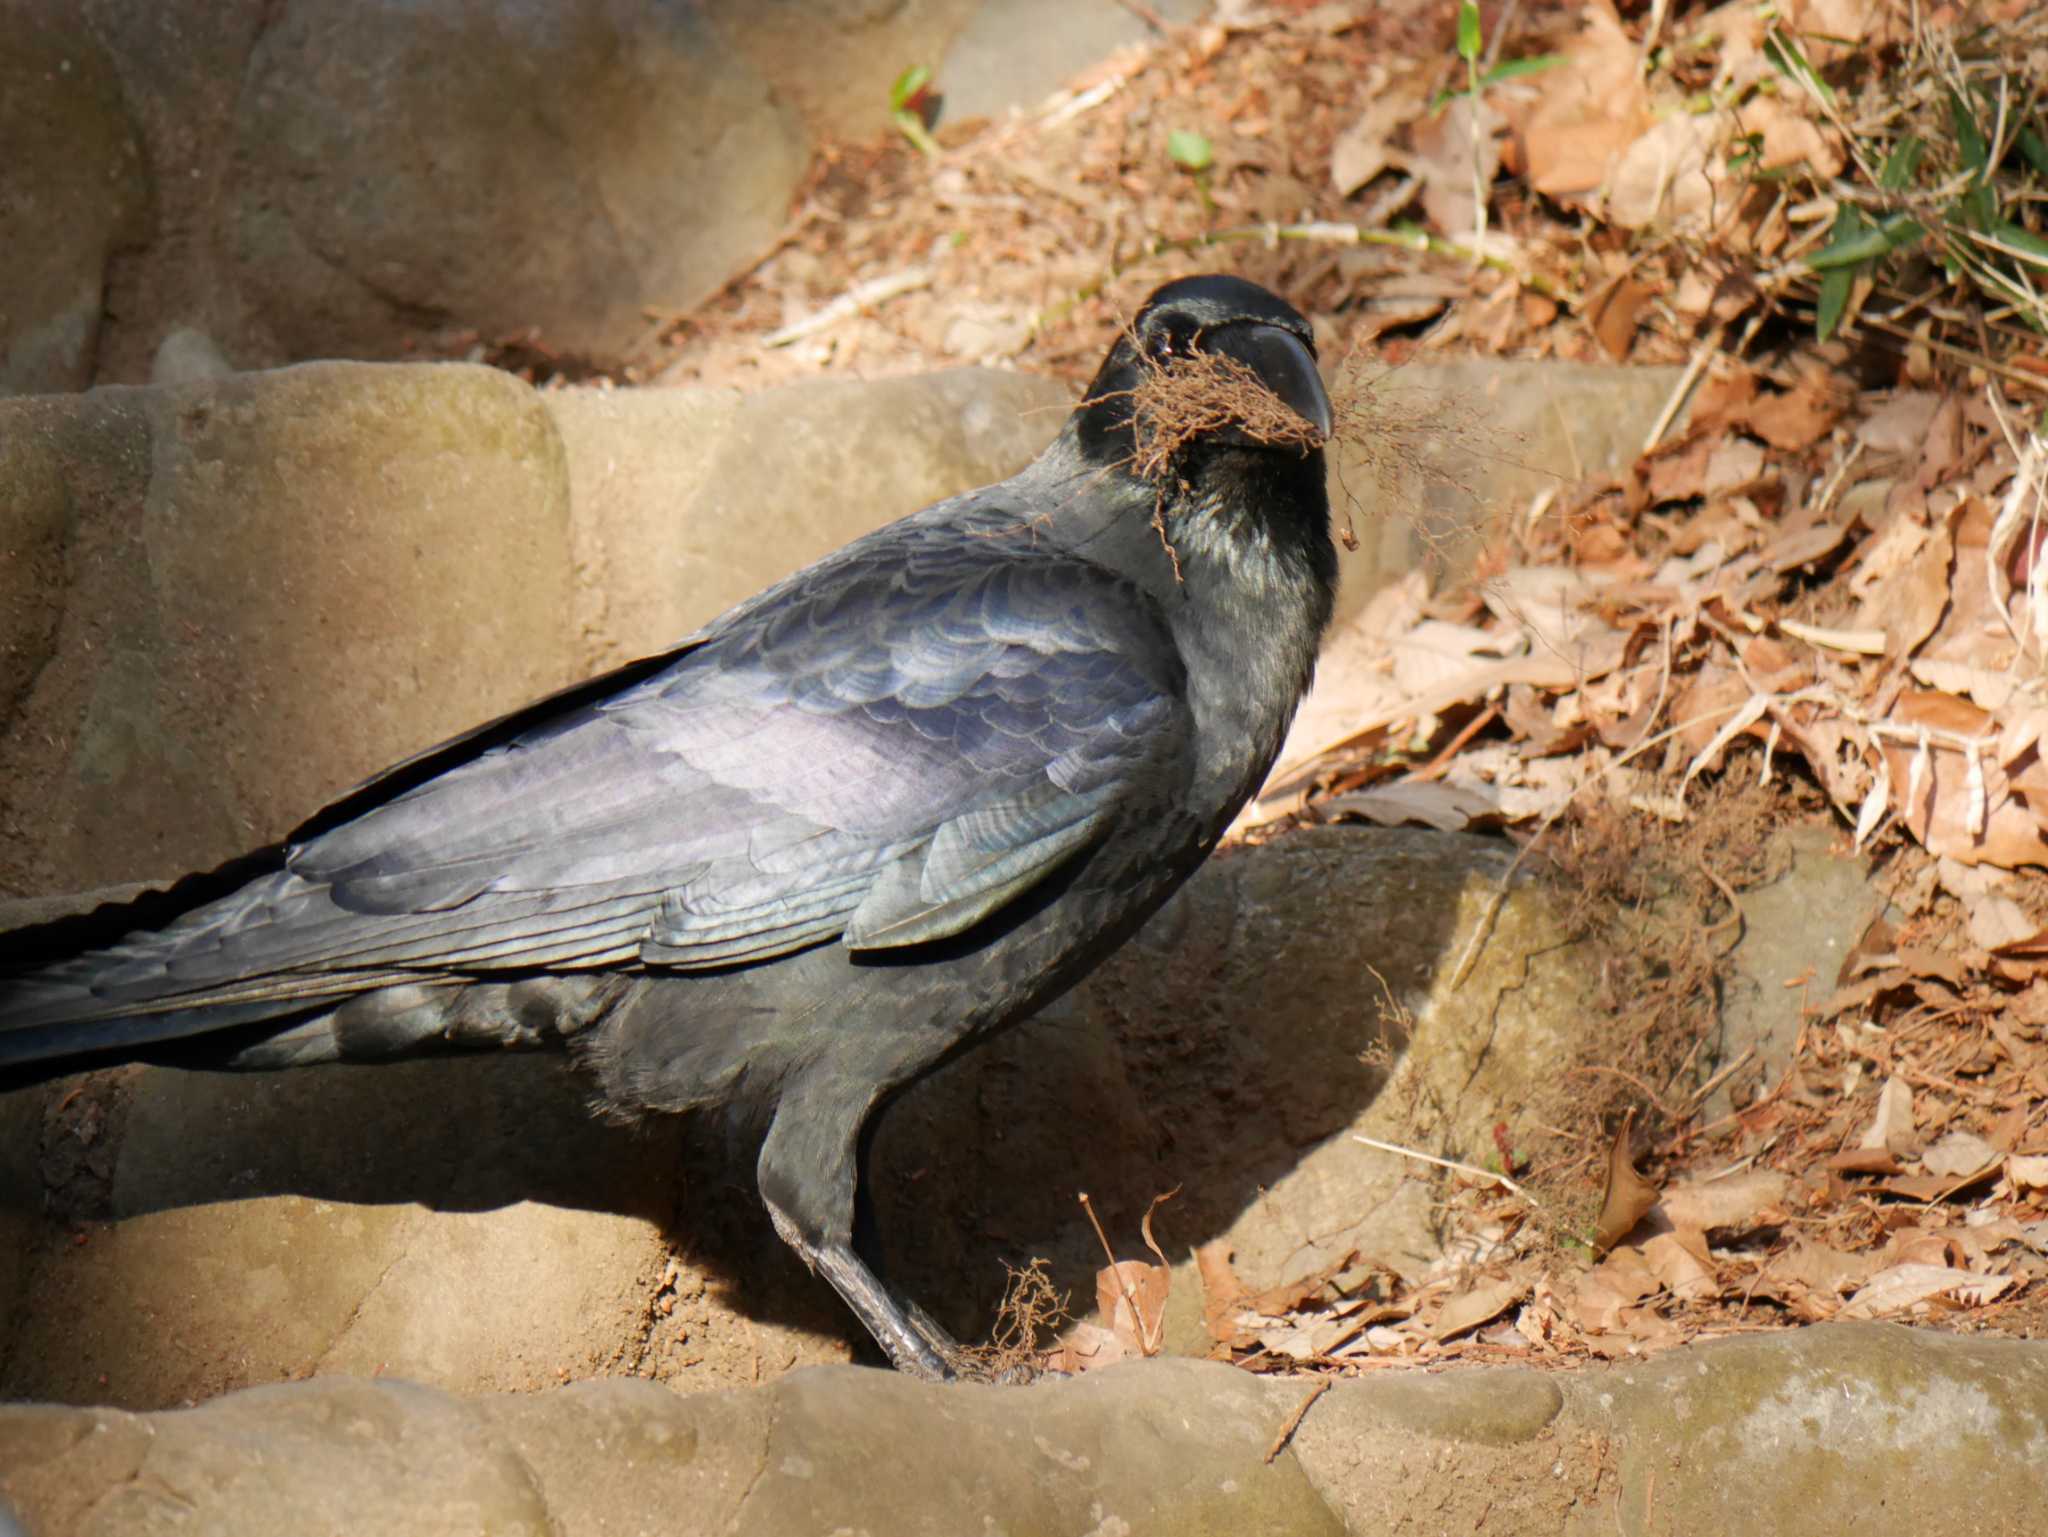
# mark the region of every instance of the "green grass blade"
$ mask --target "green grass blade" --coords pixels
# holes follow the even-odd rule
[[[1909,133],[1895,145],[1880,172],[1879,183],[1881,190],[1895,192],[1905,189],[1911,184],[1926,146],[1923,140]]]
[[[1563,55],[1544,54],[1499,62],[1480,76],[1479,84],[1482,88],[1509,80],[1535,75],[1557,67],[1565,62]]]
[[[1973,113],[1961,95],[1951,87],[1948,91],[1952,122],[1963,169],[1975,177],[1982,178],[1988,170],[1988,145]]]
[[[1818,74],[1795,39],[1780,29],[1774,26],[1766,36],[1763,51],[1768,62],[1786,76],[1805,86],[1831,107],[1835,104],[1835,92]]]
[[[2037,130],[2031,127],[2022,127],[2018,133],[2016,141],[2024,160],[2038,173],[2048,177],[2048,140]]]
[[[1854,205],[1844,204],[1838,208],[1828,247],[1809,259],[1809,265],[1822,272],[1816,315],[1816,336],[1824,343],[1833,334],[1845,311],[1859,266],[1872,260],[1882,249],[1882,230],[1872,230]],[[1877,252],[1859,256],[1842,254],[1860,246],[1873,236],[1877,237]],[[1821,262],[1832,257],[1838,258],[1836,264],[1823,268]]]

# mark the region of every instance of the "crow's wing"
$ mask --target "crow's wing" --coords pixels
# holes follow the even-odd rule
[[[584,699],[287,851],[284,871],[160,935],[177,946],[165,988],[163,946],[140,938],[106,957],[92,985],[101,1011],[327,995],[410,975],[618,965],[689,969],[755,961],[835,938],[860,949],[909,945],[962,932],[1089,846],[1114,817],[1162,812],[1188,781],[1191,737],[1179,660],[1153,602],[1104,570],[1073,558],[912,520],[895,538],[863,542],[745,605],[661,670],[604,699]]]

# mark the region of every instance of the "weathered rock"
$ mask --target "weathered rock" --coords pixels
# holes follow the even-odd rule
[[[1913,1537],[1950,1526],[1991,1535],[2035,1532],[2048,1487],[2048,1349],[2037,1343],[1960,1339],[1884,1325],[1841,1325],[1676,1349],[1652,1362],[1569,1372],[1495,1369],[1343,1379],[1312,1402],[1277,1457],[1267,1460],[1311,1390],[1304,1379],[1258,1378],[1218,1365],[1156,1360],[1029,1388],[930,1387],[877,1371],[800,1371],[760,1389],[681,1397],[651,1384],[614,1379],[541,1395],[459,1399],[405,1382],[326,1378],[235,1394],[200,1408],[138,1416],[112,1411],[0,1406],[0,1491],[40,1537],[122,1537],[175,1529],[223,1533],[556,1533],[1002,1532],[1009,1535],[1276,1533],[1365,1537],[1420,1529],[1530,1537],[1736,1531],[1768,1537],[1842,1529],[1845,1518],[1871,1537]]]
[[[6,294],[0,305],[0,395],[76,390],[91,382],[97,359],[108,265],[115,251],[142,243],[150,233],[150,199],[140,147],[113,66],[89,33],[27,0],[10,0],[0,7],[0,31],[7,39],[0,58],[0,250],[5,252]]]
[[[933,85],[943,93],[946,118],[995,117],[1036,106],[1061,86],[1119,48],[1159,39],[1159,32],[1133,7],[1097,4],[1090,0],[1032,0],[1022,4],[988,0],[974,10],[938,64]],[[1159,0],[1145,9],[1170,25],[1194,21],[1210,9],[1209,0]]]
[[[426,1063],[374,1071],[250,1076],[137,1071],[110,1121],[93,1132],[117,1150],[104,1187],[53,1190],[57,1202],[105,1201],[87,1220],[40,1232],[21,1309],[6,1341],[5,1378],[25,1394],[74,1402],[169,1405],[317,1371],[374,1373],[395,1366],[414,1377],[476,1391],[533,1388],[635,1362],[635,1319],[644,1319],[668,1261],[665,1227],[679,1164],[675,1134],[637,1135],[593,1122],[561,1064],[546,1058],[480,1058],[455,1082]]]
[[[1425,567],[1450,578],[1465,574],[1482,536],[1502,519],[1521,519],[1537,494],[1617,471],[1633,462],[1682,375],[1676,368],[1577,365],[1475,358],[1412,363],[1374,378],[1367,416],[1406,426],[1337,445],[1332,455],[1331,500],[1338,514],[1351,513],[1360,549],[1343,553],[1338,625],[1358,611],[1378,587],[1407,571]]]
[[[16,405],[0,401],[0,419],[12,430],[0,432],[0,550],[6,558],[0,560],[0,722],[13,722],[36,679],[55,654],[59,622],[65,611],[66,547],[74,510],[63,455],[40,448],[25,429],[33,418]]]
[[[664,648],[735,603],[869,530],[946,497],[1005,477],[1023,467],[1058,431],[1073,398],[1065,386],[1041,377],[978,369],[872,381],[821,379],[750,394],[714,389],[616,391],[569,389],[542,395],[565,443],[576,520],[579,622],[594,664],[620,662]]]
[[[765,393],[533,391],[482,371],[353,365],[4,407],[0,443],[9,483],[40,490],[8,506],[14,548],[35,551],[8,654],[22,697],[0,782],[14,809],[17,890],[201,867],[279,831],[364,773],[557,681],[670,642],[734,599],[894,514],[1009,472],[1057,429],[1066,393],[1048,382],[972,371],[866,386],[818,382]],[[543,1063],[469,1061],[253,1079],[137,1072],[100,1120],[73,1118],[21,1154],[17,1202],[116,1225],[74,1245],[60,1228],[35,1227],[31,1312],[0,1373],[12,1391],[154,1406],[347,1358],[475,1391],[627,1362],[679,1383],[727,1383],[848,1350],[846,1322],[760,1222],[744,1149],[631,1143],[586,1121],[579,1086]],[[1086,1297],[1099,1254],[1072,1196],[1088,1188],[1125,1245],[1152,1194],[1182,1185],[1159,1225],[1175,1252],[1225,1236],[1247,1280],[1278,1280],[1355,1245],[1408,1272],[1434,1256],[1428,1183],[1404,1164],[1350,1141],[1352,1129],[1469,1155],[1545,1073],[1596,963],[1567,949],[1540,893],[1514,894],[1474,977],[1454,996],[1441,986],[1506,860],[1489,840],[1342,829],[1222,858],[1100,977],[1059,1009],[917,1089],[894,1109],[879,1144],[884,1233],[904,1281],[963,1333],[980,1334],[1011,1262],[1048,1255],[1058,1283]],[[535,1328],[494,1296],[438,1341],[404,1334],[405,1300],[459,1296],[474,1244],[532,1256],[555,1323]],[[208,1284],[150,1300],[158,1350],[112,1317],[148,1278],[185,1276],[210,1253],[271,1254],[304,1327],[272,1328],[261,1291]],[[1387,1096],[1375,1051],[1405,1008],[1416,1036]],[[1193,1277],[1175,1287],[1173,1339],[1200,1348]],[[149,813],[142,822],[93,815],[118,792]],[[575,1241],[561,1238],[535,1200],[568,1209]],[[323,1227],[308,1201],[345,1213]]]
[[[281,832],[366,773],[613,658],[668,644],[739,596],[893,515],[1014,471],[1058,426],[1067,392],[1046,381],[970,370],[868,388],[833,382],[770,392],[540,393],[481,368],[317,365],[212,384],[0,403],[0,600],[0,702],[14,701],[0,748],[6,886],[48,892],[208,866]],[[0,1326],[0,1376],[24,1393],[158,1405],[346,1360],[404,1368],[469,1390],[536,1383],[658,1353],[662,1371],[731,1381],[847,1353],[843,1318],[761,1223],[746,1163],[697,1157],[674,1274],[665,1243],[685,1163],[672,1129],[635,1138],[592,1123],[581,1086],[544,1060],[470,1061],[296,1076],[118,1074],[105,1105],[88,1095],[45,1142],[42,1110],[64,1094],[6,1098],[0,1205],[14,1230],[0,1301],[33,1292]],[[546,1322],[514,1286],[479,1295],[441,1335],[405,1333],[471,1284],[475,1246],[530,1258]],[[260,1257],[261,1284],[231,1285],[219,1256]],[[67,901],[0,913],[1,927],[77,909]],[[738,1320],[720,1290],[744,1275],[748,1315]],[[648,1306],[659,1293],[662,1329],[649,1347]]]
[[[632,2],[534,7],[468,0],[363,5],[355,0],[294,0],[255,45],[237,125],[245,173],[234,214],[244,270],[270,328],[291,355],[392,355],[405,333],[461,326],[492,336],[537,327],[546,346],[579,354],[616,358],[648,337],[647,306],[688,309],[779,232],[808,151],[795,117],[693,7]]]
[[[1846,958],[1884,899],[1872,891],[1866,859],[1836,846],[1847,843],[1831,825],[1788,830],[1789,864],[1781,878],[1740,894],[1743,926],[1720,997],[1720,1035],[1713,1058],[1718,1066],[1753,1052],[1745,1069],[1718,1088],[1702,1107],[1701,1120],[1711,1123],[1737,1107],[1731,1087],[1780,1084],[1790,1067],[1808,1007],[1826,998],[1836,985]]]
[[[1640,1533],[1659,1529],[1661,1512],[1687,1510],[1687,1527],[1704,1531],[1817,1531],[1853,1510],[1862,1537],[1916,1537],[1938,1527],[2015,1537],[2035,1528],[2048,1505],[2048,1353],[2038,1341],[1959,1337],[1883,1324],[1847,1324],[1775,1337],[1727,1340],[1619,1372],[1620,1383],[1576,1382],[1576,1418],[1610,1439],[1619,1456],[1615,1505]],[[1592,1510],[1582,1510],[1573,1530],[1589,1534],[1609,1529]]]
[[[574,353],[616,354],[648,334],[647,308],[689,307],[779,231],[810,146],[797,114],[702,7],[615,0],[536,6],[477,0],[361,5],[260,0],[81,0],[58,40],[79,73],[66,79],[34,48],[13,48],[0,116],[22,104],[0,185],[60,191],[71,203],[49,206],[22,258],[93,303],[42,342],[97,336],[84,373],[38,374],[10,386],[20,391],[144,380],[167,332],[197,326],[243,367],[322,356],[393,357],[421,333],[468,328],[493,336],[539,325],[547,343]],[[133,138],[117,243],[134,251],[112,271],[104,325],[99,296],[101,210],[81,205],[107,161],[105,122]],[[50,8],[13,0],[7,34],[18,43]],[[43,324],[42,300],[8,314]],[[814,51],[813,75],[829,73],[831,52]],[[66,87],[55,113],[47,80]]]
[[[0,702],[13,701],[0,742],[0,887],[22,892],[79,889],[204,867],[283,832],[337,791],[407,754],[574,678],[568,502],[560,439],[532,390],[495,370],[457,366],[391,368],[330,363],[174,389],[128,389],[0,403],[0,545],[27,550],[22,607],[0,635]]]
[[[1998,1534],[2032,1531],[2048,1498],[2048,1350],[2038,1343],[1963,1339],[1890,1325],[1850,1324],[1689,1346],[1644,1363],[1544,1377],[1502,1371],[1417,1380],[1380,1376],[1337,1385],[1309,1414],[1293,1444],[1312,1480],[1356,1534],[1404,1531],[1417,1510],[1428,1510],[1442,1529],[1627,1536],[1676,1531],[1802,1534],[1853,1527],[1869,1537],[1918,1537],[1937,1525]],[[1546,1424],[1539,1395],[1548,1392],[1561,1406]]]
[[[235,157],[236,123],[251,54],[263,29],[277,19],[279,7],[268,0],[170,0],[144,6],[125,0],[74,0],[77,29],[97,38],[119,73],[123,98],[143,146],[153,218],[152,239],[111,272],[99,361],[92,384],[150,382],[154,361],[165,336],[182,327],[204,331],[237,366],[250,368],[294,362],[253,312],[234,257],[233,214],[242,189]]]
[[[16,401],[0,419],[0,538],[0,719],[32,714],[39,729],[0,747],[0,815],[11,786],[34,785],[39,806],[0,868],[0,890],[74,889],[205,865],[271,835],[376,767],[596,667],[668,644],[734,600],[893,515],[1013,471],[1058,429],[1065,392],[1049,382],[971,370],[866,386],[822,380],[746,398],[723,392],[563,392],[539,398],[505,376],[479,370],[334,368],[62,401]],[[1606,406],[1578,412],[1622,442],[1629,413],[1593,371],[1558,370],[1522,380],[1507,399],[1575,402],[1609,390]],[[1563,450],[1553,446],[1508,470],[1483,457],[1450,469],[1468,490],[1467,527]],[[1406,520],[1390,517],[1346,573],[1347,603],[1423,548]],[[1404,386],[1458,400],[1483,382],[1457,369],[1412,373]],[[77,774],[92,785],[90,809],[46,797]],[[206,767],[235,759],[238,770],[221,784]],[[1639,406],[1662,395],[1636,386]]]
[[[219,347],[203,332],[190,327],[180,327],[169,332],[158,346],[151,367],[150,383],[157,385],[191,384],[224,378],[236,371]]]
[[[40,1094],[18,1093],[0,1096],[0,1319],[13,1321],[10,1334],[22,1325],[32,1270],[32,1255],[45,1225],[38,1210],[42,1181],[40,1145],[45,1102]],[[5,1341],[0,1338],[0,1355],[4,1355]]]
[[[1057,430],[1068,394],[1051,381],[972,369],[875,385],[811,382],[744,398],[730,391],[541,392],[481,367],[333,364],[154,388],[0,402],[0,827],[0,891],[22,895],[71,891],[206,868],[277,835],[369,773],[604,665],[667,646],[741,597],[896,515],[1014,472]]]
[[[774,1534],[841,1531],[935,1534],[990,1530],[1021,1537],[1080,1532],[1335,1536],[1343,1531],[1292,1460],[1262,1461],[1294,1392],[1222,1367],[1167,1362],[1037,1389],[933,1388],[880,1372],[833,1369],[797,1373],[763,1389],[681,1398],[653,1385],[620,1381],[580,1385],[545,1397],[462,1400],[410,1384],[333,1378],[236,1394],[199,1410],[140,1418],[114,1412],[0,1407],[0,1492],[12,1497],[40,1537],[117,1537],[156,1530],[172,1516],[221,1537],[243,1534],[551,1532],[567,1536],[613,1532]]]

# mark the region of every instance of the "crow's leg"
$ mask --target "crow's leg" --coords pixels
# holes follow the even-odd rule
[[[862,1128],[877,1097],[873,1085],[835,1074],[823,1074],[786,1085],[758,1159],[757,1176],[760,1192],[779,1234],[813,1271],[823,1274],[898,1370],[928,1380],[946,1380],[956,1375],[938,1341],[946,1339],[927,1318],[921,1321],[891,1293],[852,1245],[852,1233]]]
[[[857,1139],[855,1205],[852,1248],[877,1278],[886,1276],[888,1268],[883,1262],[883,1250],[871,1176],[873,1143],[890,1101],[885,1099],[867,1116]],[[898,1296],[911,1324],[940,1357],[956,1368],[963,1354],[961,1345],[912,1297]]]

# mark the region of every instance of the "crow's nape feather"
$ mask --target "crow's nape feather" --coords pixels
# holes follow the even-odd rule
[[[141,1057],[259,1068],[484,1046],[569,1044],[615,1116],[725,1104],[763,1122],[760,1189],[783,1237],[832,1283],[898,1367],[932,1376],[948,1371],[946,1342],[884,1287],[859,1251],[853,1216],[865,1130],[881,1106],[940,1062],[1044,1005],[1125,940],[1201,862],[1268,769],[1308,679],[1336,580],[1319,452],[1222,428],[1195,439],[1158,482],[1136,470],[1130,385],[1138,369],[1209,352],[1229,357],[1312,426],[1329,423],[1307,322],[1271,293],[1230,277],[1167,284],[1112,346],[1089,394],[1047,453],[1014,479],[943,502],[861,539],[743,604],[676,649],[568,691],[404,764],[323,811],[282,846],[140,906],[8,937],[0,977],[0,1070]]]

